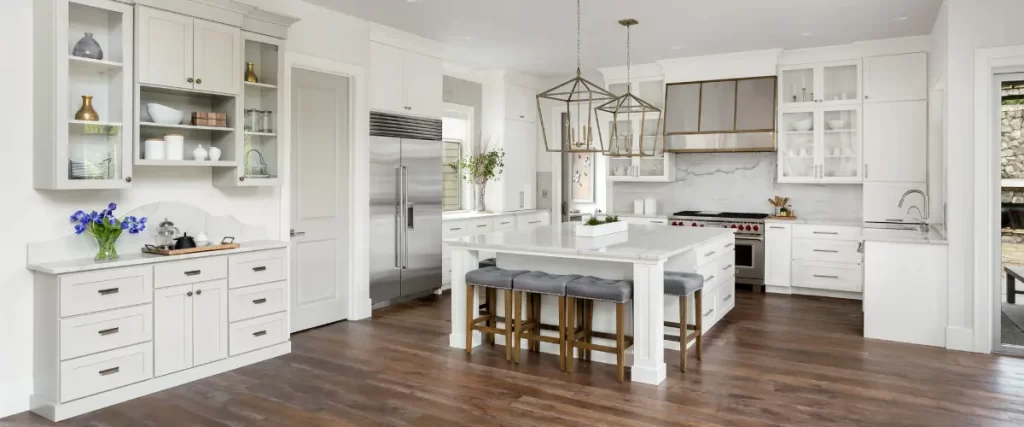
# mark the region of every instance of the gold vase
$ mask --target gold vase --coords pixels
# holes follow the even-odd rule
[[[92,105],[93,96],[82,96],[82,105],[80,109],[76,112],[75,116],[75,120],[86,121],[98,121],[99,119],[98,114]]]
[[[259,82],[258,78],[254,70],[254,64],[250,62],[247,65],[247,70],[245,76],[245,82],[257,83]]]

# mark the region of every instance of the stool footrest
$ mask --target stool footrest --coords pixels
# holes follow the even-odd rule
[[[573,343],[573,347],[580,348],[587,350],[599,351],[609,353],[617,353],[618,349],[614,346],[609,346],[585,342],[578,341]],[[627,349],[633,345],[632,340],[625,340],[625,348]]]
[[[491,333],[505,336],[505,332],[506,332],[504,328],[498,328],[487,326],[478,326],[473,327],[474,330],[487,333]]]

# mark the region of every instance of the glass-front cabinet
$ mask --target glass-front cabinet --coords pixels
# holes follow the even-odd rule
[[[818,104],[823,105],[859,105],[862,97],[862,85],[861,60],[852,60],[819,64],[787,66],[781,67],[779,72],[780,78],[778,82],[779,86],[780,104],[782,108],[801,107]]]
[[[36,137],[34,187],[38,189],[115,189],[131,187],[132,155],[133,21],[133,8],[122,3],[105,0],[46,1],[46,7],[37,7],[37,22],[34,52],[36,64],[52,64],[55,85],[36,85],[34,114]],[[38,70],[36,76],[47,76],[46,70]]]
[[[783,183],[862,183],[861,168],[862,161],[861,116],[861,106],[839,107],[813,107],[791,108],[781,112],[779,117],[778,180]]]
[[[607,176],[609,181],[622,182],[671,182],[675,180],[674,154],[665,152],[664,133],[664,122],[656,116],[634,114],[629,116],[620,116],[618,121],[608,120],[605,124],[605,143],[608,151],[607,160]],[[632,93],[664,111],[665,92],[663,79],[632,82]],[[615,95],[626,94],[627,83],[611,83],[607,89]]]

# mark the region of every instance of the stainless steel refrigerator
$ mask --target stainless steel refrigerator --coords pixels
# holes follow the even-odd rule
[[[428,119],[376,112],[370,112],[371,187],[370,192],[370,294],[374,305],[406,297],[424,294],[441,286],[442,268],[441,249],[442,149],[440,119]]]

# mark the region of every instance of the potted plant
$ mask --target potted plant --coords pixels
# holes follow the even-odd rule
[[[94,260],[110,260],[117,259],[116,242],[122,232],[127,231],[131,234],[138,234],[146,229],[147,218],[143,217],[128,216],[118,219],[113,215],[118,205],[109,202],[108,207],[100,212],[93,211],[88,214],[81,210],[74,213],[70,216],[70,221],[74,226],[75,234],[80,234],[86,233],[95,238],[98,245],[98,252]]]
[[[603,221],[595,217],[592,218],[585,223],[581,224],[575,226],[575,232],[576,236],[587,237],[596,237],[616,233],[628,231],[628,223],[619,221],[617,216],[608,216]]]
[[[499,175],[503,172],[504,162],[503,164],[504,154],[503,150],[483,150],[478,154],[472,154],[464,156],[458,161],[447,164],[466,181],[476,185],[476,210],[480,212],[486,211],[485,193],[487,182],[491,180],[497,180]]]

